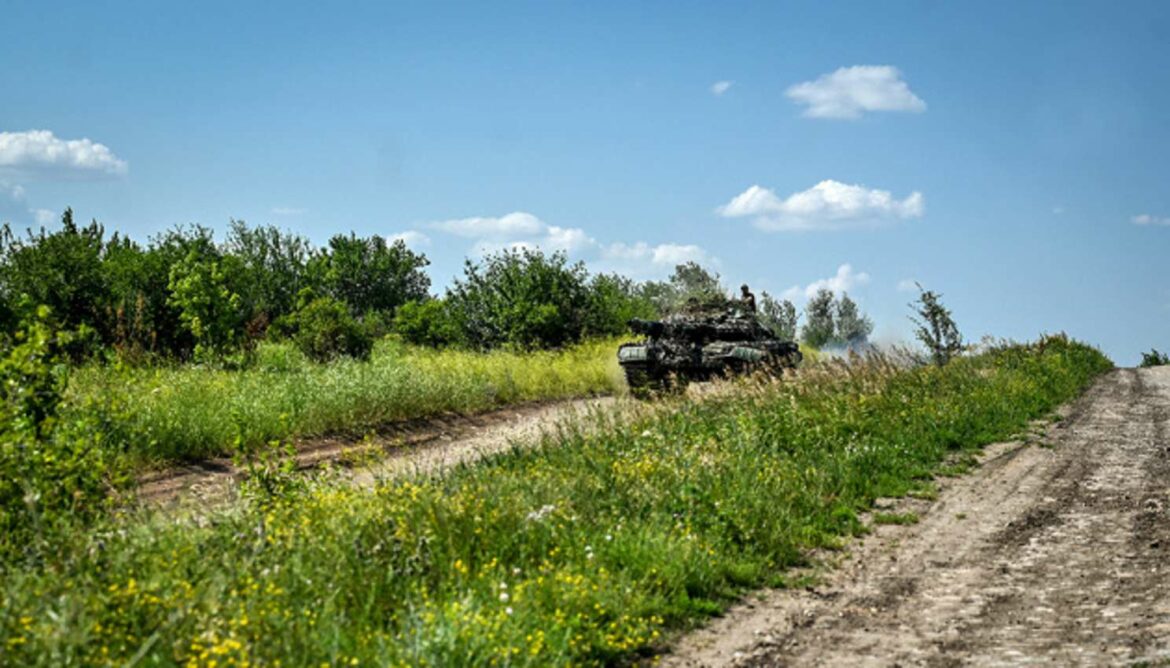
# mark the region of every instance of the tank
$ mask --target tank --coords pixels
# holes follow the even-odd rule
[[[803,358],[795,342],[781,340],[760,323],[750,304],[731,299],[727,304],[715,309],[694,309],[670,315],[659,321],[635,319],[628,322],[632,331],[643,336],[643,340],[620,345],[617,358],[624,371],[631,391],[635,396],[645,397],[668,390],[681,390],[691,381],[701,381],[763,369],[774,371],[797,366]]]

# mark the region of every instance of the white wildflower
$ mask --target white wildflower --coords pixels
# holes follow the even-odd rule
[[[529,512],[526,517],[527,521],[540,521],[555,511],[556,509],[555,505],[549,504],[545,504],[538,510]]]

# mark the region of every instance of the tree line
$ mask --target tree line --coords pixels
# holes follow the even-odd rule
[[[289,339],[318,361],[339,355],[366,356],[376,338],[394,332],[410,343],[429,346],[555,348],[591,337],[625,334],[630,318],[659,318],[691,298],[707,301],[728,298],[718,275],[692,262],[678,265],[668,280],[638,282],[614,273],[590,274],[582,263],[571,263],[564,254],[525,249],[501,251],[464,264],[463,272],[442,295],[432,295],[426,255],[380,236],[336,235],[318,249],[305,238],[270,226],[251,227],[233,219],[223,242],[217,242],[211,229],[200,226],[178,226],[140,243],[118,233],[108,235],[100,223],[77,224],[71,210],[64,211],[59,230],[30,230],[19,236],[7,224],[0,229],[0,335],[11,341],[23,324],[46,306],[54,328],[71,332],[70,354],[76,359],[106,355],[125,360],[167,359],[221,362],[248,355],[261,339]],[[801,337],[812,346],[854,345],[867,339],[873,324],[847,295],[823,290],[808,301],[803,328],[794,304],[763,293],[759,302],[760,320],[783,339]]]

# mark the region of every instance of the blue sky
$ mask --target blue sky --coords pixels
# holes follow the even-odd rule
[[[876,321],[879,340],[909,336],[907,280],[941,291],[968,339],[987,334],[1020,339],[1062,330],[1099,345],[1119,363],[1132,365],[1151,346],[1170,350],[1170,176],[1170,3],[948,3],[919,1],[896,3],[282,3],[279,7],[245,3],[4,3],[0,42],[0,217],[23,227],[67,207],[141,239],[178,223],[197,222],[223,230],[230,218],[279,225],[322,242],[335,232],[402,235],[431,258],[435,286],[445,285],[467,255],[516,243],[565,248],[592,267],[662,278],[676,259],[701,259],[733,282],[801,300],[811,284],[846,287]]]

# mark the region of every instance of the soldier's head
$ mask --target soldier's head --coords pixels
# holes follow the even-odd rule
[[[741,287],[741,293],[745,296],[751,293],[748,285],[744,283]]]

